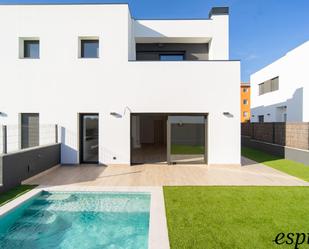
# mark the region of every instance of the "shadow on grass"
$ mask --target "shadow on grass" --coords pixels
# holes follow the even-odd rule
[[[24,194],[28,192],[34,188],[38,186],[36,185],[22,185],[15,188],[4,193],[0,194],[0,206],[1,206],[11,201]]]
[[[284,157],[276,156],[277,155],[272,155],[262,151],[246,147],[242,147],[241,150],[241,152],[242,156],[243,156],[259,163],[263,163],[266,162],[279,160],[284,159]]]
[[[285,159],[281,157],[273,155],[254,149],[246,147],[242,147],[242,156],[243,156],[252,160],[270,167],[303,180],[309,182],[309,166],[301,163]]]

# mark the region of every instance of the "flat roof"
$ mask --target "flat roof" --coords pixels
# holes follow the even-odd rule
[[[42,5],[124,5],[128,6],[129,11],[132,18],[136,20],[208,20],[210,19],[212,15],[228,15],[229,13],[229,7],[223,6],[225,7],[213,7],[210,9],[208,17],[202,18],[148,18],[133,18],[131,14],[132,12],[130,8],[130,4],[126,2],[101,2],[100,0],[88,2],[73,2],[77,0],[67,1],[68,2],[62,1],[60,2],[59,0],[52,2],[44,2],[44,0],[37,0],[33,2],[29,1],[30,2],[21,2],[12,0],[8,0],[6,1],[0,2],[0,6],[2,5],[21,6]],[[47,0],[50,1],[52,0]]]
[[[250,82],[241,82],[241,86],[250,86]]]

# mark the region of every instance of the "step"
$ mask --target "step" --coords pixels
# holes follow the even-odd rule
[[[18,223],[22,223],[39,224],[50,224],[56,221],[57,215],[53,213],[46,211],[44,212],[38,212],[37,214],[29,216],[25,216],[19,219],[18,222]]]

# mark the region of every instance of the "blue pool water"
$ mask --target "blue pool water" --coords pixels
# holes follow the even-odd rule
[[[150,199],[150,195],[145,193],[86,192],[43,192],[27,201],[12,211],[0,218],[0,249],[6,248],[13,249],[19,248],[28,249],[55,249],[59,248],[68,249],[144,249],[148,248],[149,213]]]

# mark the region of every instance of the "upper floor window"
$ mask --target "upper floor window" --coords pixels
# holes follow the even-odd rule
[[[183,61],[184,59],[184,54],[160,54],[160,61]]]
[[[244,93],[248,92],[248,88],[244,88],[242,89]]]
[[[246,99],[244,99],[243,102],[244,105],[247,105],[248,104],[248,100]]]
[[[40,43],[39,39],[35,38],[21,38],[20,41],[20,58],[25,58],[36,59],[40,58]]]
[[[244,111],[246,112],[243,112],[243,117],[248,117],[248,112]]]
[[[271,79],[271,90],[274,91],[279,90],[279,77],[274,77],[276,78]]]
[[[274,77],[276,78],[273,78],[264,82],[259,84],[259,95],[263,95],[263,94],[274,91],[279,90],[279,77]]]
[[[99,58],[99,39],[97,38],[87,38],[83,39],[84,38],[80,39],[80,58]]]

